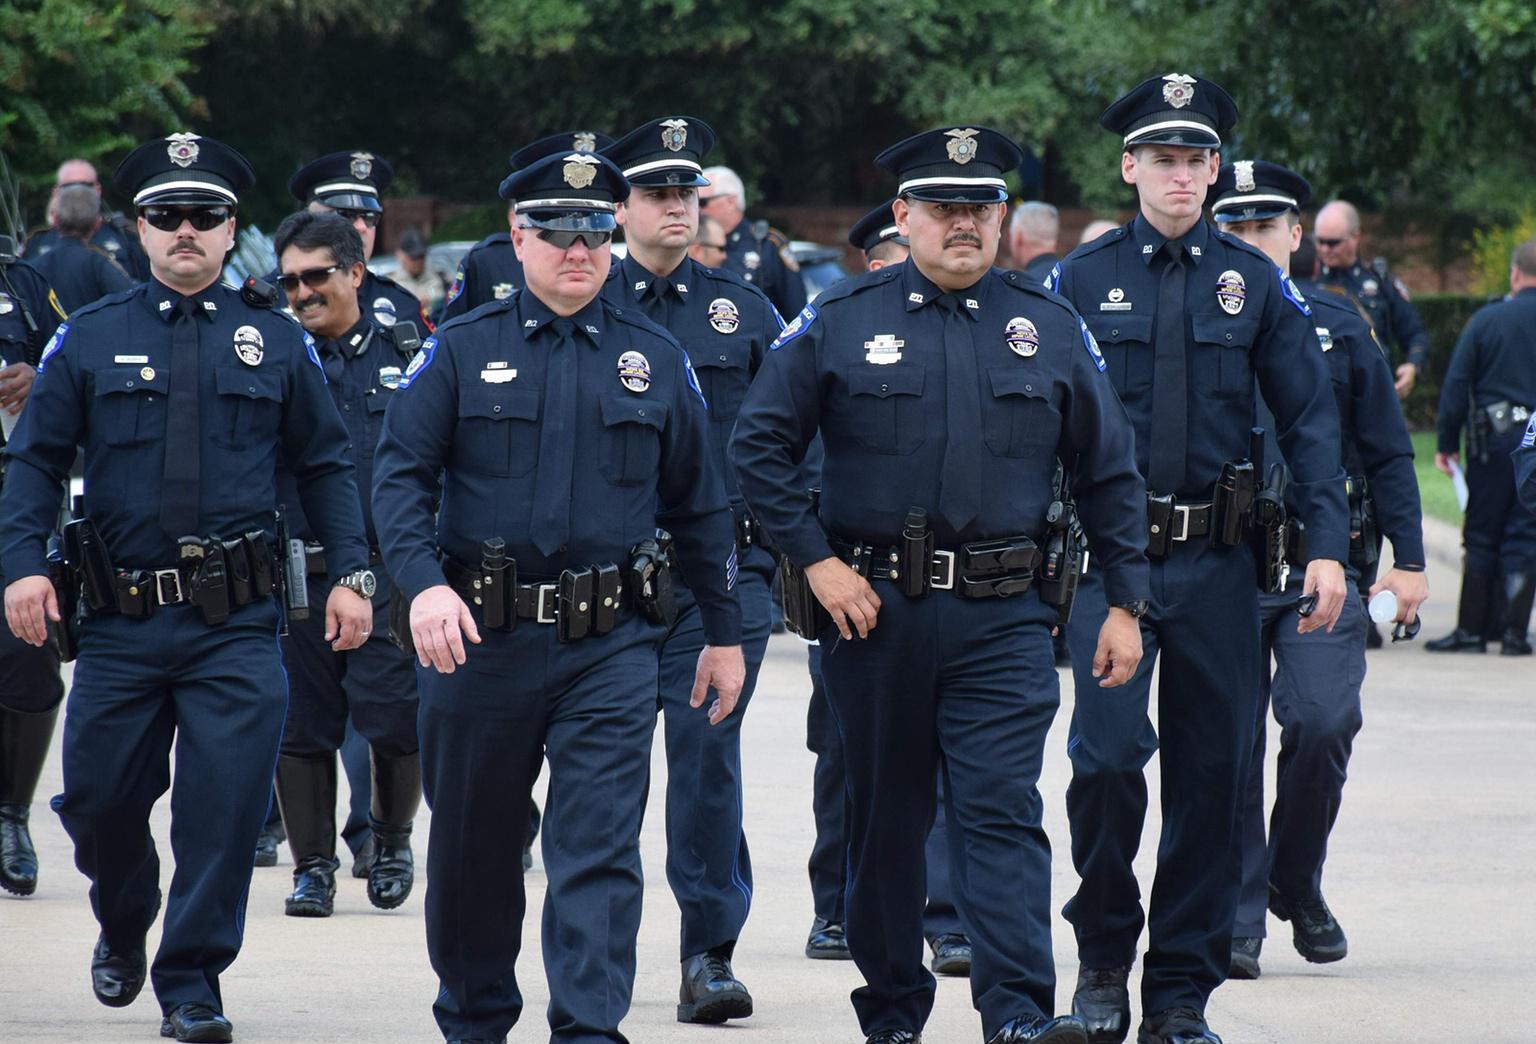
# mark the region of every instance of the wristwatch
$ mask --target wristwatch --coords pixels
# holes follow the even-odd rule
[[[348,589],[364,598],[372,598],[376,590],[376,577],[372,570],[364,568],[345,575],[338,580],[337,585]]]
[[[1110,604],[1112,608],[1120,608],[1128,612],[1134,617],[1139,619],[1145,616],[1149,609],[1149,601],[1145,599],[1140,600],[1130,601]]]

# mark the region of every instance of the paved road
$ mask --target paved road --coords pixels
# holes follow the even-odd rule
[[[1531,942],[1536,930],[1529,876],[1536,863],[1536,708],[1532,660],[1431,656],[1407,644],[1370,654],[1365,717],[1325,882],[1326,894],[1349,934],[1352,955],[1340,965],[1308,966],[1290,947],[1287,926],[1272,922],[1260,981],[1225,985],[1213,998],[1209,1018],[1228,1043],[1528,1042]],[[812,913],[804,866],[811,844],[811,756],[804,748],[804,647],[784,636],[774,640],[745,729],[748,819],[758,882],[754,911],[735,966],[756,995],[757,1015],[723,1030],[676,1024],[678,915],[665,881],[659,814],[644,829],[647,886],[636,1000],[625,1029],[635,1044],[704,1044],[714,1038],[807,1044],[861,1039],[846,996],[858,982],[853,965],[806,961],[800,953]],[[327,922],[285,918],[281,911],[290,871],[285,850],[282,866],[255,871],[243,955],[222,980],[226,1007],[241,1042],[430,1042],[438,1039],[429,1009],[436,988],[425,959],[420,893],[396,913],[373,911],[359,881],[343,881],[336,915]],[[127,1010],[108,1010],[92,1000],[87,968],[96,928],[59,822],[40,801],[34,814],[44,869],[38,894],[25,902],[0,895],[0,1042],[124,1042],[157,1040],[158,1012],[149,991]],[[1063,797],[1069,771],[1063,747],[1071,689],[1064,686],[1062,715],[1052,733],[1043,784],[1049,831],[1057,853],[1052,900],[1058,908],[1076,884],[1069,861]],[[981,1032],[964,981],[943,981],[925,1038],[932,1042],[977,1041]],[[535,917],[525,926],[522,977],[529,1012],[510,1040],[543,1041],[545,992]],[[1455,600],[1454,535],[1438,530],[1425,638],[1449,629]],[[1058,1003],[1068,1004],[1076,967],[1070,933],[1057,921]],[[1158,830],[1153,812],[1139,864],[1148,875]],[[536,866],[529,882],[531,910],[539,910],[544,878]],[[56,756],[39,792],[46,797],[60,788]],[[167,817],[163,801],[153,822],[164,853]],[[657,757],[653,808],[658,805],[666,765]]]

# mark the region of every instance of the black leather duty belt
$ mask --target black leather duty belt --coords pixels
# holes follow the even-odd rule
[[[1183,542],[1198,537],[1208,536],[1211,530],[1212,512],[1212,502],[1187,504],[1177,503],[1170,497],[1156,497],[1148,495],[1148,521],[1149,543]]]
[[[933,591],[953,591],[960,597],[971,599],[1005,597],[1026,592],[1033,582],[1041,557],[1039,549],[1031,537],[1021,536],[966,544],[958,550],[934,549],[927,557],[927,581],[917,595]],[[832,539],[831,545],[840,558],[866,579],[903,583],[904,545],[881,545]],[[908,584],[905,592],[913,595],[915,586]]]
[[[508,595],[513,618],[557,627],[559,640],[563,642],[609,633],[616,624],[621,613],[633,604],[619,566],[594,566],[581,571],[566,570],[559,579],[511,583]],[[443,556],[442,566],[448,585],[465,601],[480,608],[488,627],[493,614],[488,611],[485,571],[470,568],[450,557]],[[510,618],[505,625],[493,629],[513,630]]]

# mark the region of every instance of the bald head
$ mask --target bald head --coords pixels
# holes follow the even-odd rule
[[[1092,242],[1118,226],[1115,222],[1104,219],[1096,219],[1088,224],[1084,229],[1079,240],[1080,245]]]
[[[1060,222],[1058,209],[1047,203],[1029,200],[1011,212],[1009,227],[1009,249],[1014,264],[1022,266],[1041,255],[1056,252]]]
[[[1319,211],[1314,230],[1320,261],[1330,269],[1349,269],[1359,257],[1360,228],[1360,214],[1354,206],[1342,200],[1335,200],[1328,203]]]
[[[94,166],[84,159],[68,159],[59,166],[56,176],[56,186],[85,185],[94,189],[99,193],[100,188],[98,175]]]

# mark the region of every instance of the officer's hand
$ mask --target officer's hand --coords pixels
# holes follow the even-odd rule
[[[710,705],[708,713],[710,725],[717,725],[733,712],[744,686],[746,674],[742,646],[706,646],[699,655],[690,705],[695,708],[703,706],[710,687],[714,688],[718,698]]]
[[[47,577],[38,575],[21,578],[7,585],[4,598],[7,622],[13,634],[20,639],[36,647],[43,647],[47,640],[47,621],[57,622],[61,619],[59,606],[51,581]]]
[[[1121,608],[1111,607],[1100,632],[1092,667],[1092,675],[1100,680],[1099,687],[1118,687],[1131,679],[1143,655],[1139,620],[1130,612]]]
[[[1413,623],[1419,606],[1428,598],[1427,575],[1421,571],[1407,571],[1394,568],[1382,577],[1369,589],[1369,596],[1373,597],[1381,590],[1392,590],[1397,600],[1398,610],[1394,620],[1407,626]]]
[[[358,648],[367,641],[371,633],[373,614],[371,602],[347,587],[338,586],[333,588],[328,597],[326,607],[326,627],[325,640],[332,643],[333,651],[340,652]]]
[[[36,371],[32,366],[23,362],[17,362],[0,369],[0,407],[13,415],[18,414],[29,394],[35,379]]]
[[[467,636],[471,643],[479,644],[481,639],[469,608],[449,586],[440,583],[423,591],[411,602],[410,625],[417,656],[422,666],[434,667],[441,673],[450,674],[467,660],[462,637]]]
[[[843,638],[851,640],[853,628],[864,639],[876,625],[876,618],[881,602],[871,585],[853,569],[836,557],[830,557],[806,567],[805,573],[815,595],[831,616]]]
[[[1406,399],[1411,392],[1415,384],[1418,371],[1416,364],[1406,362],[1397,367],[1395,374],[1396,378],[1395,386],[1399,399]]]
[[[1452,475],[1452,465],[1459,467],[1459,453],[1443,453],[1437,452],[1434,457],[1434,465],[1439,471],[1448,476]]]
[[[1317,594],[1317,606],[1311,614],[1298,620],[1298,633],[1305,634],[1324,627],[1330,633],[1342,610],[1347,593],[1343,567],[1339,562],[1323,559],[1314,559],[1308,564],[1302,595]]]

